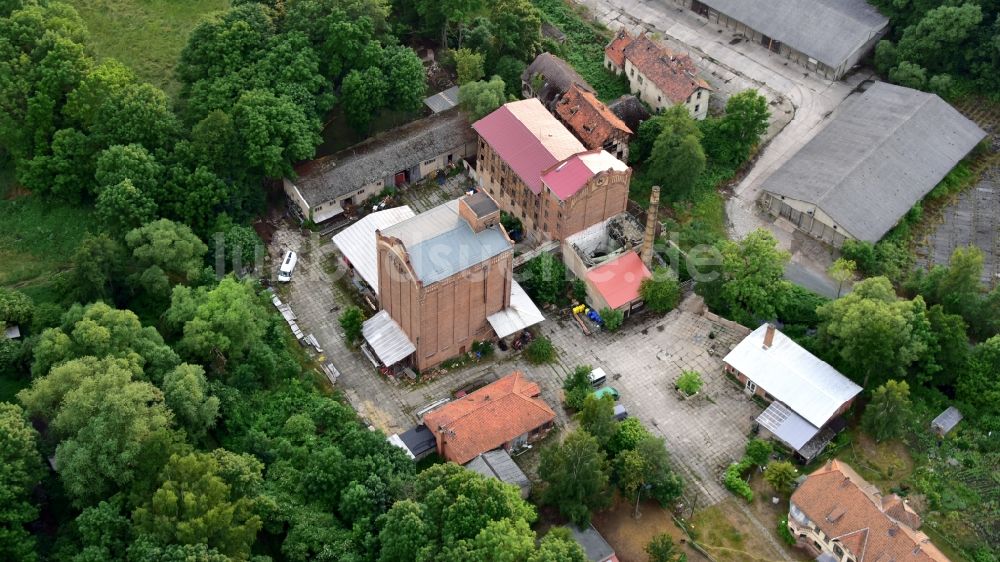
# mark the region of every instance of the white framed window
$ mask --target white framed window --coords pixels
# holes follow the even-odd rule
[[[745,387],[747,391],[751,393],[755,393],[757,388],[757,386],[753,381],[748,379]]]

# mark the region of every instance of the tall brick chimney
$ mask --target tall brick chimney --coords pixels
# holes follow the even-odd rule
[[[763,349],[769,349],[773,345],[773,341],[775,332],[775,326],[769,323],[767,326],[763,342]]]
[[[656,232],[656,226],[658,219],[658,207],[660,195],[660,186],[653,186],[650,199],[646,222],[646,228],[640,258],[647,268],[652,269],[653,246]]]

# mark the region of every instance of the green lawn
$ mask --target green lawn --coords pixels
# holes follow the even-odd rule
[[[0,223],[3,227],[0,231],[0,286],[16,288],[26,293],[37,301],[52,301],[51,289],[56,276],[67,267],[68,262],[93,220],[92,211],[86,208],[46,203],[36,196],[29,195],[12,199],[0,198]],[[0,194],[5,194],[8,185],[0,185]],[[0,173],[0,181],[6,182],[9,178]]]
[[[229,5],[229,0],[69,0],[85,21],[90,31],[90,44],[99,59],[114,58],[131,67],[140,78],[161,88],[174,99],[181,87],[174,77],[174,68],[191,30],[209,13],[226,9]]]

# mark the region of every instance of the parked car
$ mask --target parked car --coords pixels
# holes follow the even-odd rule
[[[599,367],[592,370],[588,375],[591,386],[595,388],[602,386],[606,382],[607,376],[605,372],[602,368]]]
[[[289,282],[291,279],[293,271],[297,262],[297,254],[293,251],[289,250],[285,254],[279,269],[277,279],[280,282]]]
[[[622,421],[628,418],[628,414],[627,410],[625,406],[621,404],[616,404],[614,407],[614,411],[613,418],[617,421]]]
[[[597,399],[600,399],[609,394],[616,402],[619,398],[619,393],[614,387],[606,386],[593,392],[593,396]]]

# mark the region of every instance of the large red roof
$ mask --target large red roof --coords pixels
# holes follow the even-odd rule
[[[548,112],[538,99],[531,98],[506,104],[473,124],[473,128],[499,155],[535,194],[540,193],[542,184],[541,173],[555,164],[586,149],[565,127]]]
[[[627,165],[602,149],[597,149],[571,156],[542,173],[542,181],[559,199],[564,201],[571,197],[586,185],[588,181],[599,173],[612,170],[617,171],[624,171],[628,169]]]
[[[841,542],[861,562],[948,562],[948,558],[930,542],[925,534],[908,525],[919,522],[919,517],[905,506],[898,506],[895,498],[883,498],[876,488],[863,479],[849,466],[837,460],[833,460],[809,475],[791,496],[791,503],[828,536]],[[900,520],[894,515],[904,515]]]
[[[614,309],[639,298],[639,288],[644,279],[652,277],[651,273],[635,251],[629,251],[616,259],[593,269],[587,273],[587,278],[601,294],[609,306]]]
[[[441,444],[442,455],[448,460],[463,465],[480,454],[497,448],[519,436],[532,431],[554,420],[556,413],[539,397],[540,389],[538,384],[524,378],[523,373],[516,371],[509,375],[425,415],[424,424],[433,433]]]

